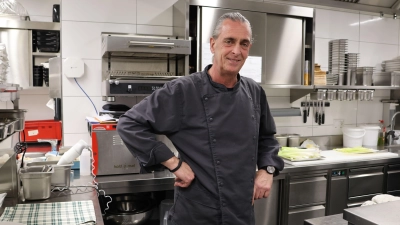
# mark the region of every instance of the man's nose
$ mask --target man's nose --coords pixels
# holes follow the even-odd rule
[[[241,48],[240,44],[235,44],[232,49],[232,53],[235,54],[240,54],[241,50]]]

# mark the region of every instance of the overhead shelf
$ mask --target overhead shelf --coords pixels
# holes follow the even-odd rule
[[[369,90],[387,90],[400,89],[400,87],[386,86],[356,86],[338,85],[325,85],[323,86],[317,85],[313,87],[316,89],[346,89]]]
[[[51,57],[59,57],[60,55],[60,53],[55,53],[39,52],[33,52],[32,55],[35,56]]]

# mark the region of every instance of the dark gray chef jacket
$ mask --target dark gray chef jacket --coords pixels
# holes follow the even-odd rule
[[[278,142],[273,138],[276,131],[275,124],[270,112],[265,93],[261,87],[251,79],[238,75],[238,81],[231,91],[223,85],[213,82],[208,72],[212,65],[208,65],[203,71],[171,81],[137,104],[120,118],[117,128],[119,134],[129,150],[135,155],[142,166],[147,167],[159,164],[174,156],[170,149],[163,143],[156,140],[155,134],[164,134],[170,139],[178,151],[180,156],[191,168],[196,177],[188,188],[175,187],[175,203],[170,212],[171,220],[178,225],[221,225],[254,225],[254,210],[252,203],[256,167],[274,166],[278,171],[283,169],[283,162],[277,155],[279,147]]]

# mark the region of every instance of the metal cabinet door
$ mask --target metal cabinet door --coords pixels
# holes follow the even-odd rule
[[[383,193],[384,175],[383,170],[383,166],[375,167],[355,169],[349,169],[349,187],[348,194],[349,198],[354,198],[359,197],[365,195],[370,195],[374,194]]]
[[[261,74],[265,74],[265,40],[266,14],[264,13],[246,11],[234,10],[215,8],[201,7],[201,38],[198,44],[202,49],[199,49],[201,53],[199,58],[201,67],[197,69],[199,71],[203,70],[206,65],[211,61],[210,44],[210,37],[212,36],[213,30],[220,16],[226,13],[231,12],[239,12],[248,19],[252,27],[252,35],[254,42],[250,50],[249,57],[252,56],[262,57],[261,65],[262,67]],[[256,71],[258,68],[255,68]]]
[[[291,180],[290,184],[289,197],[289,207],[305,205],[317,204],[321,204],[325,203],[326,199],[327,180],[323,175],[318,177],[304,178],[295,179]]]
[[[32,82],[33,78],[32,77],[32,45],[30,41],[30,30],[8,29],[0,29],[0,42],[5,44],[10,66],[9,70],[10,72],[7,78],[9,83],[19,84],[22,88],[28,88]]]
[[[295,18],[284,16],[268,14],[267,17],[266,40],[266,66],[265,64],[266,71],[264,79],[265,84],[301,85],[302,70],[303,52],[303,20],[299,18]]]
[[[279,197],[279,180],[274,180],[273,182],[272,189],[268,198],[264,198],[262,199],[256,200],[254,205],[255,223],[257,225],[276,225],[280,223],[278,223]]]
[[[396,195],[400,195],[400,164],[396,164],[398,165],[388,165],[387,178],[387,193],[389,194]]]
[[[317,205],[319,206],[315,206],[300,208],[289,210],[288,221],[288,225],[302,225],[304,224],[304,220],[314,218],[321,217],[325,216],[325,207],[322,205]]]

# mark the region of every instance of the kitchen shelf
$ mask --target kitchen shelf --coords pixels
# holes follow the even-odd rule
[[[259,85],[263,87],[264,88],[279,88],[296,89],[306,89],[313,90],[314,88],[314,86],[312,85],[307,85],[309,86],[303,85],[292,85],[276,84],[261,84]]]
[[[59,57],[60,55],[60,53],[55,53],[39,52],[33,52],[32,55],[35,56],[51,57]]]
[[[315,89],[350,89],[367,90],[385,90],[400,89],[400,87],[386,86],[356,86],[338,85],[327,85],[321,86],[317,85],[316,84]]]

